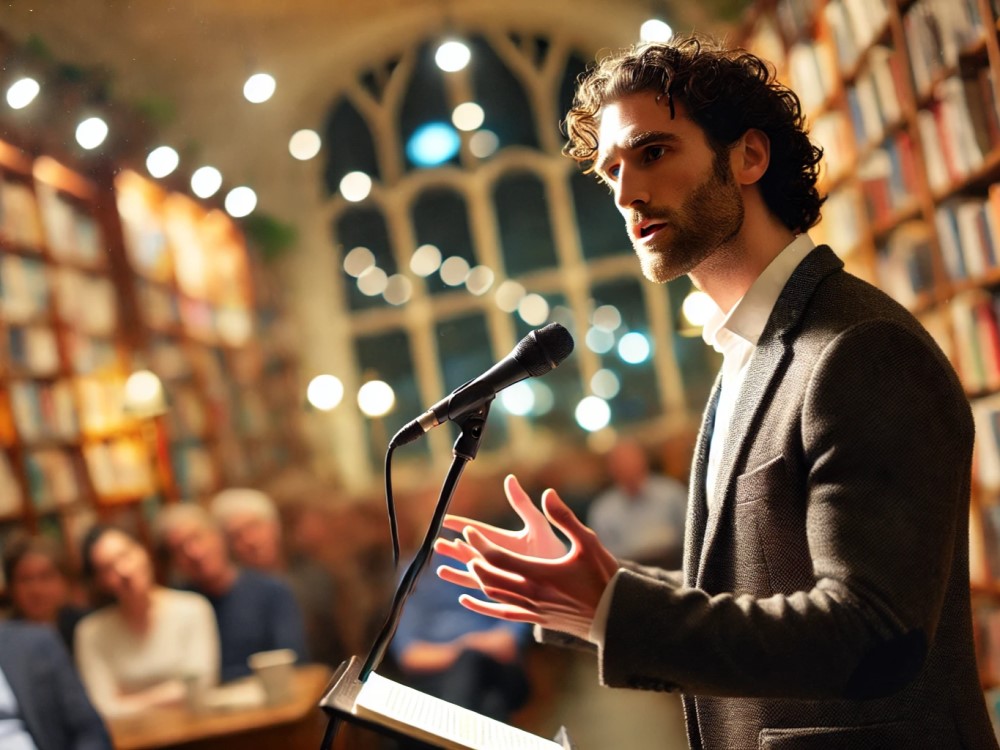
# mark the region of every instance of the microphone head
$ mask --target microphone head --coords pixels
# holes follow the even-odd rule
[[[532,331],[517,344],[511,355],[528,373],[532,377],[545,374],[560,364],[574,349],[574,341],[568,330],[559,323],[550,323],[542,328]]]

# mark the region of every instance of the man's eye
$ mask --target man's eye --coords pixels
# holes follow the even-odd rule
[[[620,168],[617,164],[607,169],[606,173],[609,178],[616,179],[620,172]]]
[[[666,149],[662,146],[655,145],[648,147],[645,151],[645,161],[654,161],[662,157],[666,153]]]

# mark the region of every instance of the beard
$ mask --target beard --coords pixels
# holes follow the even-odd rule
[[[665,224],[650,241],[631,240],[644,276],[652,282],[661,283],[670,281],[690,272],[738,233],[743,224],[745,212],[743,198],[723,155],[716,152],[710,176],[687,197],[679,209],[658,209],[653,207],[640,213],[642,219],[663,219]]]

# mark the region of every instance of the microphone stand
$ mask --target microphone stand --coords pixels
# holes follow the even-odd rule
[[[474,460],[479,450],[490,407],[494,397],[490,397],[487,401],[476,409],[452,420],[460,427],[460,433],[453,447],[453,460],[443,484],[427,531],[417,552],[396,588],[389,613],[360,670],[358,681],[365,682],[369,675],[380,665],[395,632],[405,603],[412,592],[417,579],[431,558],[435,539],[439,536],[446,513],[459,480],[468,462]],[[325,749],[331,747],[340,723],[339,717],[333,717],[329,725],[321,747]]]

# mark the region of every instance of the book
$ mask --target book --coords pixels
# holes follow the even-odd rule
[[[348,720],[359,721],[378,730],[414,738],[447,750],[569,750],[572,746],[564,730],[553,740],[546,739],[403,685],[373,672],[363,682],[359,680],[361,661],[355,655],[342,664],[335,675],[331,688],[320,702],[322,709]]]

